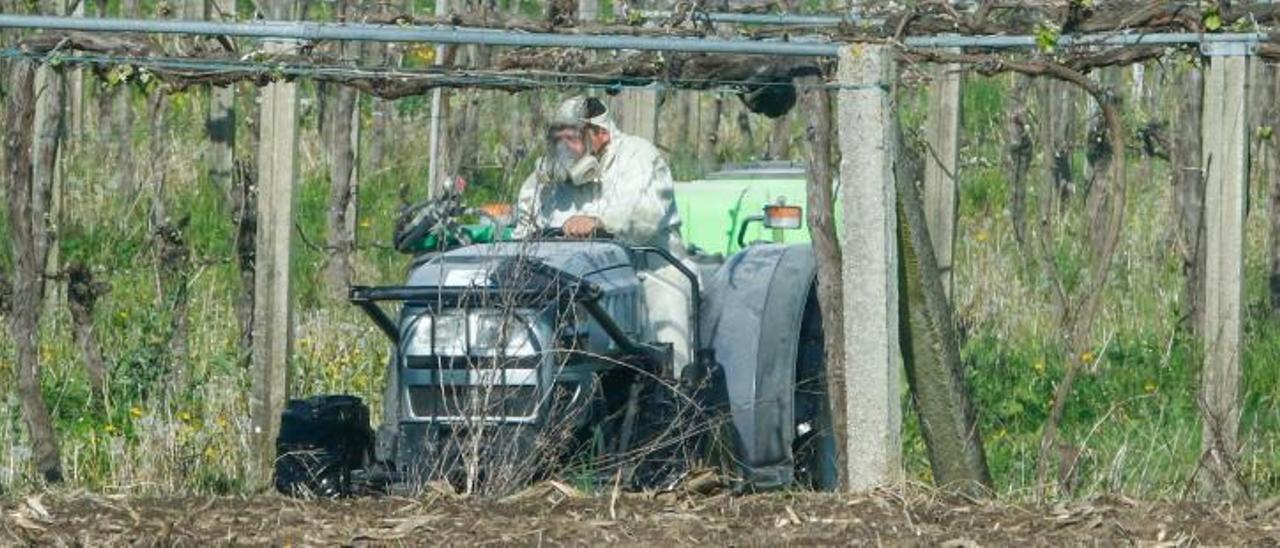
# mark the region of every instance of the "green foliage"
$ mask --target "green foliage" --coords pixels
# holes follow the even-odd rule
[[[964,92],[961,99],[964,120],[962,129],[965,142],[985,146],[998,145],[998,139],[993,139],[999,130],[1003,121],[1005,108],[1004,101],[1003,84],[1000,78],[986,78],[974,76],[967,76],[963,83]],[[993,149],[991,154],[982,154],[987,158],[998,158]],[[970,152],[969,159],[977,155]]]
[[[1222,28],[1223,23],[1220,11],[1218,7],[1215,3],[1208,3],[1202,12],[1202,24],[1207,31],[1214,32]]]
[[[1001,169],[996,166],[978,167],[971,171],[972,179],[960,187],[961,206],[971,210],[986,213],[1002,210],[1005,206],[1008,194],[1007,189],[1007,182]]]
[[[1047,21],[1043,21],[1036,24],[1034,31],[1036,45],[1039,50],[1045,53],[1053,53],[1056,49],[1061,29],[1054,23]]]

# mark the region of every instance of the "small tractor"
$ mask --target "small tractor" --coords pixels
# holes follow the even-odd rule
[[[835,448],[827,424],[822,326],[815,291],[815,259],[809,243],[746,242],[729,257],[692,252],[693,269],[661,248],[630,246],[607,237],[572,240],[553,230],[518,241],[493,237],[509,219],[464,208],[458,203],[432,203],[408,216],[397,241],[423,240],[403,286],[352,287],[350,297],[390,340],[389,401],[376,434],[369,422],[370,412],[357,397],[332,395],[289,401],[277,445],[276,486],[284,493],[335,496],[388,486],[411,487],[442,480],[467,491],[505,492],[541,478],[559,477],[633,488],[662,488],[676,484],[696,466],[717,465],[743,489],[762,490],[789,487],[831,489],[835,481]],[[672,264],[691,282],[693,363],[674,373],[672,346],[648,339],[641,285],[646,266]],[[749,223],[759,223],[774,232],[801,227],[799,207],[772,204],[735,227],[741,240]],[[454,220],[479,213],[485,218],[483,234]]]

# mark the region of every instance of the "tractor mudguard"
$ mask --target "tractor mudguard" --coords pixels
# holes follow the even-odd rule
[[[723,374],[741,471],[749,488],[762,490],[790,486],[795,473],[792,445],[795,437],[794,400],[796,367],[802,322],[816,275],[815,260],[811,245],[806,244],[764,244],[752,245],[729,259],[706,284],[702,318],[702,330],[705,348],[712,351],[717,367]]]

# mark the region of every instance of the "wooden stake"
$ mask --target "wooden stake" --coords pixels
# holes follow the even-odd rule
[[[448,95],[446,90],[438,88],[432,91],[431,100],[431,114],[429,132],[429,152],[427,190],[427,197],[432,199],[436,194],[437,188],[441,183],[440,179],[446,176],[448,167],[443,165],[448,155],[446,142],[448,131]],[[450,52],[446,46],[437,46],[434,64],[443,65]],[[436,0],[435,8],[437,16],[444,16],[449,14],[449,0]],[[374,170],[379,168],[374,166]]]
[[[611,100],[611,109],[619,129],[626,133],[642,137],[652,142],[657,143],[658,119],[658,97],[659,89],[655,84],[641,88],[629,88],[622,91]]]
[[[205,152],[205,164],[211,184],[229,197],[233,194],[233,176],[235,160],[234,150],[236,131],[235,86],[229,85],[224,87],[214,86],[209,89],[209,109],[206,121],[206,128],[210,142]],[[206,19],[216,21],[233,21],[235,13],[234,0],[209,0],[208,8],[204,15]]]
[[[925,127],[925,138],[929,149],[925,159],[923,205],[934,252],[942,277],[945,294],[950,298],[952,291],[952,274],[957,208],[957,194],[955,176],[958,163],[961,93],[961,72],[958,65],[946,64],[932,65],[933,83],[930,89]]]
[[[250,414],[256,459],[251,479],[263,484],[270,479],[280,416],[288,394],[287,368],[292,349],[290,262],[292,237],[297,129],[297,84],[292,82],[271,82],[260,90],[261,115],[258,157],[258,198],[252,368],[252,391],[250,399]],[[268,53],[288,51],[291,47],[278,43],[268,43]]]

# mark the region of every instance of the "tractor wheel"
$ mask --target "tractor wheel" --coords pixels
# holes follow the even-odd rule
[[[795,482],[799,487],[822,491],[832,491],[837,488],[838,477],[836,447],[830,424],[830,416],[827,398],[825,367],[825,346],[822,322],[815,290],[811,290],[801,327],[797,356],[795,379],[794,408],[795,434],[792,450],[795,467]]]

